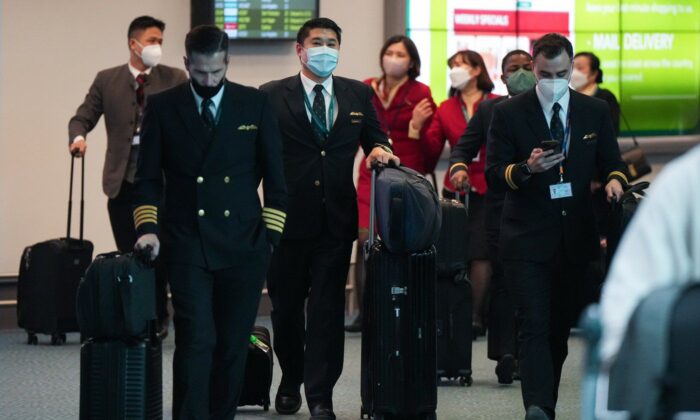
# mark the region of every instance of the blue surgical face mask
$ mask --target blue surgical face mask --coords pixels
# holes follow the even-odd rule
[[[338,50],[325,46],[315,47],[304,49],[306,50],[307,60],[305,64],[316,76],[323,78],[330,76],[336,68],[339,55]]]

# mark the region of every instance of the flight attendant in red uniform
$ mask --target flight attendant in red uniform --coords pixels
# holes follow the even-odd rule
[[[380,54],[381,77],[371,78],[365,81],[374,91],[373,102],[381,125],[392,143],[394,154],[400,158],[403,165],[422,173],[426,173],[426,162],[421,144],[424,140],[427,124],[436,107],[429,86],[415,80],[420,73],[420,59],[416,46],[410,38],[402,35],[397,35],[389,38],[382,47]],[[357,190],[359,221],[358,242],[355,272],[355,284],[360,312],[358,316],[351,324],[346,326],[346,331],[355,332],[361,331],[362,290],[364,286],[362,263],[362,250],[364,243],[368,238],[370,185],[371,175],[363,160],[359,166],[359,176]],[[425,127],[421,130],[408,130],[412,120],[417,120]]]
[[[445,141],[449,141],[450,147],[454,146],[465,131],[469,121],[481,101],[497,97],[491,93],[494,86],[480,54],[469,49],[458,52],[448,59],[451,85],[449,98],[442,102],[432,118],[423,143],[427,171],[433,171],[440,157]],[[483,305],[491,274],[491,267],[488,252],[483,204],[487,186],[484,173],[486,152],[484,145],[475,159],[468,166],[469,188],[469,243],[468,247],[469,275],[473,289],[473,321],[474,337],[483,334],[484,330],[482,321]],[[449,170],[445,175],[443,186],[443,197],[450,198],[455,197],[455,190],[449,179]],[[423,130],[424,126],[417,124],[413,128]]]

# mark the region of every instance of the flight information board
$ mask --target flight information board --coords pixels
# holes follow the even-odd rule
[[[227,33],[230,39],[295,39],[298,29],[308,20],[318,16],[318,0],[258,0],[232,1],[215,1],[214,13],[215,23]]]

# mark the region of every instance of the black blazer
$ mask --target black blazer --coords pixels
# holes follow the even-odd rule
[[[300,74],[288,78],[267,83],[260,88],[269,93],[273,109],[277,116],[283,143],[285,176],[289,193],[288,218],[283,238],[309,238],[327,232],[337,239],[354,240],[357,236],[358,222],[356,192],[353,180],[353,168],[359,144],[367,156],[374,146],[390,147],[386,134],[380,127],[371,99],[373,94],[370,88],[359,81],[333,76],[333,89],[338,105],[337,118],[324,145],[320,146],[316,141],[304,104],[304,92]]]
[[[600,169],[603,179],[617,178],[624,186],[627,182],[625,165],[622,161],[612,125],[609,108],[605,102],[570,90],[570,100],[571,136],[568,157],[565,163],[565,182],[572,182],[573,197],[555,200],[550,199],[549,185],[559,182],[558,165],[545,172],[528,177],[519,166],[526,161],[534,148],[538,147],[541,141],[550,137],[548,125],[534,89],[495,106],[487,146],[487,176],[490,188],[507,192],[503,210],[500,240],[501,256],[505,259],[540,261],[550,261],[562,245],[568,260],[580,262],[598,257],[599,243],[592,207],[590,184],[596,167]]]
[[[284,226],[287,197],[282,166],[281,145],[278,128],[266,93],[226,81],[220,107],[220,117],[210,142],[188,82],[149,98],[142,125],[141,147],[135,185],[135,222],[138,233],[160,233],[163,256],[167,261],[199,265],[215,270],[257,260],[270,252],[270,245],[278,242]],[[261,209],[257,188],[263,179],[265,209]],[[156,212],[162,204],[162,215]]]

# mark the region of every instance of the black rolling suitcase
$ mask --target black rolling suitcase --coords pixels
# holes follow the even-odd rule
[[[240,406],[255,405],[262,406],[266,412],[269,410],[270,402],[270,390],[272,382],[273,372],[273,355],[269,330],[261,326],[255,326],[251,335],[247,359],[243,386],[238,405]]]
[[[457,200],[441,199],[442,223],[439,239],[436,245],[437,253],[437,352],[437,378],[457,379],[461,385],[472,385],[472,288],[467,276],[467,251],[468,235],[466,206]]]
[[[76,317],[75,302],[78,285],[92,259],[93,243],[83,239],[84,183],[84,158],[82,162],[80,217],[80,237],[76,239],[70,237],[71,229],[73,183],[74,173],[74,157],[71,162],[67,232],[66,237],[38,243],[24,249],[19,269],[17,293],[17,315],[19,327],[26,330],[29,344],[38,344],[37,333],[50,334],[52,344],[63,344],[66,340],[66,333],[79,331]]]
[[[81,352],[80,415],[80,420],[134,420],[139,419],[158,420],[163,418],[162,387],[162,350],[160,341],[156,336],[152,339],[138,340],[88,340],[82,345]]]
[[[435,419],[437,402],[435,308],[435,286],[436,276],[434,248],[409,254],[391,254],[381,241],[374,238],[374,187],[377,170],[373,170],[370,221],[370,238],[365,249],[367,283],[363,323],[361,385],[362,409],[361,415],[381,419]]]

